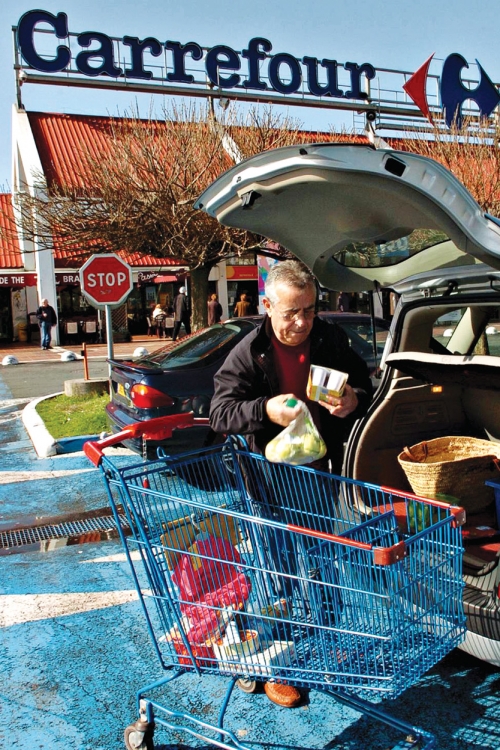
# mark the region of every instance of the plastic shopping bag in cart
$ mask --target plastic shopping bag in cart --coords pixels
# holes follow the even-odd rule
[[[265,455],[268,460],[275,463],[284,463],[296,465],[302,465],[311,463],[324,457],[326,453],[326,446],[314,423],[308,408],[305,403],[290,398],[286,405],[293,407],[298,403],[301,409],[297,417],[266,446]]]
[[[224,624],[224,614],[228,611],[241,610],[251,591],[251,583],[239,567],[243,562],[237,550],[228,540],[212,535],[201,535],[180,559],[173,572],[172,579],[179,590],[181,600],[180,609],[188,619],[191,628],[187,635],[190,642],[199,643],[206,641],[219,634]]]

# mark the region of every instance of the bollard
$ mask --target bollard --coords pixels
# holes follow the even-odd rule
[[[89,376],[88,364],[87,351],[87,346],[86,342],[83,342],[82,346],[81,355],[83,356],[84,370],[84,380],[87,381],[90,379]]]

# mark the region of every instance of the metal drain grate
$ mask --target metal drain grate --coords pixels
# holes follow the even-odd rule
[[[87,541],[96,541],[100,539],[111,538],[118,534],[114,518],[109,515],[104,516],[64,521],[57,523],[0,531],[0,550],[4,551],[26,546],[35,545],[52,540],[61,539],[67,539],[69,545]],[[125,531],[130,530],[125,515],[119,514],[120,525]]]

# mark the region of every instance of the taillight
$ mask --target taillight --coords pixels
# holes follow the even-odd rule
[[[175,403],[172,398],[166,394],[150,386],[141,384],[135,384],[130,391],[130,396],[134,405],[139,408],[152,408],[164,406],[171,406]]]

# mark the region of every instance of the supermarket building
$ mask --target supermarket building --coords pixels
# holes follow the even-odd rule
[[[204,97],[223,106],[229,100],[300,107],[309,113],[318,108],[342,111],[353,118],[353,141],[375,143],[382,132],[395,134],[422,127],[423,118],[441,117],[448,122],[452,107],[460,114],[478,113],[490,115],[500,99],[499,91],[479,64],[478,82],[460,82],[460,70],[468,65],[458,54],[449,55],[440,73],[437,62],[429,58],[417,72],[376,69],[371,63],[345,63],[306,56],[300,59],[286,53],[272,54],[272,43],[263,37],[253,38],[241,53],[224,44],[208,49],[195,43],[161,42],[151,37],[143,41],[131,36],[116,38],[97,32],[73,33],[66,14],[34,10],[24,14],[14,30],[17,101],[13,106],[12,175],[13,194],[0,194],[0,228],[14,219],[16,190],[35,190],[35,175],[43,175],[48,184],[78,169],[78,153],[84,143],[96,154],[109,134],[111,118],[25,111],[22,100],[22,87],[29,84],[88,87],[188,97]],[[88,325],[90,332],[98,321],[98,312],[89,306],[80,291],[79,268],[87,258],[76,261],[55,246],[51,252],[5,230],[0,236],[0,339],[15,341],[27,320],[36,329],[32,315],[44,296],[56,308],[62,323],[59,333],[64,337],[66,324]],[[183,284],[189,286],[189,269],[181,259],[157,258],[147,255],[122,256],[133,268],[134,289],[124,306],[114,313],[113,326],[127,328],[134,334],[145,332],[147,313],[157,301],[165,305]],[[220,263],[210,273],[210,290],[217,293],[227,316],[242,289],[258,296],[258,265],[254,257]],[[119,67],[124,48],[128,53],[128,67]]]

